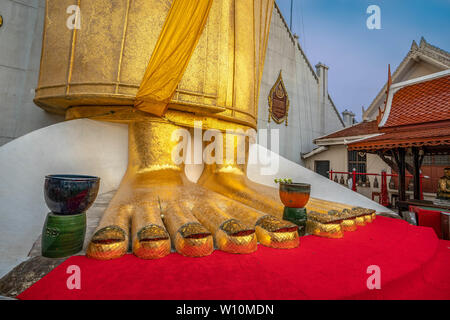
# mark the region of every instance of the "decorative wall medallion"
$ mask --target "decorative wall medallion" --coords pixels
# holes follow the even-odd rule
[[[282,72],[280,71],[279,77],[274,85],[271,90],[268,98],[269,102],[269,122],[271,121],[271,117],[278,124],[285,122],[286,126],[288,125],[288,121],[289,101],[288,94],[283,81],[282,76]]]
[[[3,18],[0,14],[0,27],[2,27],[3,23]]]

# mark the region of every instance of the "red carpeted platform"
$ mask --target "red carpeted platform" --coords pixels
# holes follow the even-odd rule
[[[311,236],[302,237],[300,248],[288,250],[273,249],[260,246],[257,252],[247,255],[233,255],[218,251],[205,258],[187,258],[175,253],[159,260],[141,260],[130,254],[113,261],[98,261],[79,256],[70,258],[19,296],[19,299],[87,299],[228,299],[450,299],[450,242],[438,239],[431,228],[412,226],[401,220],[379,217],[374,222],[354,232],[346,233],[344,239],[328,239]],[[68,278],[67,269],[71,264],[81,267],[81,290],[68,290],[66,283]],[[367,268],[375,264],[381,268],[381,290],[369,290],[366,285],[368,277]]]

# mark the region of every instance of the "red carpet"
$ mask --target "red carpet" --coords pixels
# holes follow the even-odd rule
[[[346,233],[344,239],[327,239],[314,236],[302,237],[300,248],[289,250],[273,249],[259,246],[258,251],[249,255],[233,255],[218,251],[205,258],[187,258],[175,253],[159,260],[147,261],[128,255],[114,261],[98,261],[79,256],[70,258],[19,296],[19,299],[202,299],[379,299],[450,299],[450,242],[439,240],[431,228],[412,226],[401,220],[379,217],[374,222],[354,232]],[[366,268],[371,265],[378,265],[381,270],[381,290],[368,290],[366,283],[368,276]],[[69,290],[65,284],[70,275],[65,272],[70,265],[78,265],[81,269],[81,290]]]

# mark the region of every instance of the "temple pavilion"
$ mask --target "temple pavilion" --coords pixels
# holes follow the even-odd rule
[[[361,139],[348,144],[348,151],[360,151],[382,155],[392,156],[398,169],[399,179],[399,211],[405,208],[406,192],[406,155],[412,156],[413,161],[414,200],[420,200],[420,169],[425,155],[448,155],[450,151],[450,69],[437,73],[394,84],[388,81],[387,96],[384,109],[380,110],[376,121],[377,127],[370,137]]]

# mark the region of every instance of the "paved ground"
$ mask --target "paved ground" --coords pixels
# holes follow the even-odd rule
[[[53,259],[42,257],[41,254],[41,236],[35,242],[30,251],[29,256],[30,258],[16,267],[3,277],[0,280],[0,300],[7,298],[14,298],[46,275],[60,264],[68,258]],[[78,253],[78,255],[84,255],[87,245],[99,222],[103,213],[115,192],[113,191],[108,193],[100,195],[87,213],[87,226],[85,242],[82,252]]]
[[[14,298],[46,275],[61,263],[66,260],[66,258],[58,259],[52,259],[41,257],[33,257],[28,260],[20,264],[0,280],[0,295]]]

